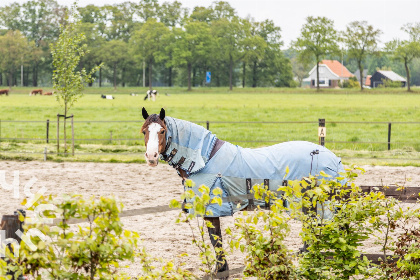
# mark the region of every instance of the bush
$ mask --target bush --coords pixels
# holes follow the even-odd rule
[[[388,79],[382,79],[382,84],[378,84],[380,85],[377,87],[384,88],[400,88],[402,87],[402,83],[398,81],[392,81]]]
[[[162,279],[195,279],[192,273],[179,267],[174,266],[173,262],[151,257],[145,250],[138,247],[139,237],[138,233],[124,229],[119,217],[123,205],[111,197],[90,198],[86,199],[79,195],[67,195],[60,199],[52,197],[40,197],[34,206],[49,205],[54,207],[39,213],[45,217],[62,219],[57,225],[53,226],[45,221],[38,221],[24,226],[25,231],[28,235],[26,241],[23,237],[17,258],[7,251],[8,270],[13,272],[15,276],[22,275],[32,276],[32,279],[73,279],[77,280],[110,279],[116,280],[133,278],[120,271],[122,261],[127,263],[126,267],[134,262],[135,258],[139,258],[144,272],[138,276],[137,280]],[[73,219],[83,219],[86,225],[71,225]],[[0,259],[0,272],[5,269],[5,263]],[[161,263],[162,268],[156,269],[151,263]],[[29,233],[34,231],[40,234],[34,235]]]
[[[231,249],[236,249],[240,248],[241,252],[246,252],[247,254],[245,262],[246,266],[244,273],[245,276],[258,277],[258,279],[296,279],[296,269],[292,262],[292,254],[288,250],[284,243],[284,239],[290,233],[290,227],[288,223],[291,218],[286,215],[285,208],[282,200],[277,198],[276,193],[268,190],[262,185],[253,185],[253,190],[255,194],[255,198],[267,201],[271,200],[273,203],[269,211],[263,211],[259,208],[255,211],[249,213],[245,211],[240,216],[235,219],[235,229],[239,230],[239,236],[232,234],[232,230],[228,227],[227,232],[232,238],[230,242]],[[240,244],[240,240],[244,240],[245,244]],[[264,225],[262,228],[257,226],[262,223]]]
[[[287,186],[279,187],[278,191],[283,194],[281,198],[277,198],[274,192],[268,191],[262,186],[254,186],[255,199],[270,199],[273,203],[267,213],[258,208],[250,214],[245,212],[235,220],[235,229],[239,230],[239,234],[235,236],[230,228],[226,232],[232,236],[231,246],[247,253],[245,275],[266,279],[349,279],[355,276],[360,277],[368,277],[375,276],[375,279],[396,279],[391,277],[393,271],[391,266],[385,266],[380,269],[365,257],[361,258],[363,242],[372,236],[378,236],[381,232],[386,236],[375,240],[381,247],[384,255],[392,248],[402,246],[395,243],[397,239],[390,236],[398,223],[403,223],[413,215],[396,208],[398,201],[393,198],[386,198],[383,193],[374,191],[365,193],[357,186],[353,182],[357,175],[354,169],[348,169],[345,174],[335,180],[330,180],[329,175],[321,172],[320,176],[311,176],[303,180],[289,181]],[[299,219],[302,223],[302,231],[300,235],[305,244],[305,250],[298,256],[299,266],[294,267],[291,261],[291,255],[284,244],[284,239],[289,229],[286,222],[292,218]],[[420,264],[420,249],[418,236],[411,234],[411,242],[400,258],[398,265],[399,272],[405,269],[407,275],[417,275]],[[285,216],[286,209],[290,213],[290,217]],[[283,206],[283,199],[288,208]],[[346,181],[345,185],[339,181]],[[389,261],[384,257],[384,262]]]
[[[341,85],[342,88],[360,88],[360,84],[356,77],[351,77],[347,80],[344,80],[342,84]]]

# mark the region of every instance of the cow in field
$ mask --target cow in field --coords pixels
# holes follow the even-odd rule
[[[44,92],[46,93],[42,93],[42,95],[53,95],[53,92]]]
[[[157,90],[148,90],[144,99],[144,100],[148,99],[148,100],[152,99],[152,101],[155,101],[155,99],[158,94]]]
[[[39,94],[42,95],[43,94],[43,90],[41,89],[36,89],[32,90],[29,94],[30,96],[33,95]]]
[[[8,96],[9,94],[9,89],[1,89],[0,91],[0,95],[6,94],[4,95]]]
[[[106,99],[114,99],[116,98],[111,95],[103,95],[102,93],[101,98]]]

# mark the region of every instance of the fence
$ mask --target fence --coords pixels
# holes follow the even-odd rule
[[[325,126],[327,133],[324,139],[326,146],[331,149],[339,150],[344,149],[378,151],[391,150],[397,148],[409,148],[416,151],[420,151],[420,122],[382,121],[335,121],[325,120]],[[317,131],[320,125],[318,121],[249,121],[245,122],[235,121],[195,121],[195,123],[202,125],[218,135],[221,139],[247,147],[253,147],[294,140],[303,140],[313,142],[319,142]],[[142,145],[143,141],[139,131],[143,121],[82,121],[74,120],[75,137],[73,141],[77,144],[111,144]],[[31,142],[42,144],[55,143],[65,141],[58,135],[53,135],[58,126],[62,126],[59,121],[28,121],[0,120],[0,142],[26,143]],[[0,146],[0,152],[16,153],[20,151],[7,151]],[[27,152],[34,154],[44,154],[43,150]],[[75,155],[84,155],[80,150]]]
[[[400,187],[394,186],[384,188],[383,186],[360,186],[361,190],[366,193],[375,192],[383,192],[386,197],[393,197],[399,200],[403,203],[417,203],[420,192],[420,187],[414,187],[401,189]],[[6,238],[14,238],[20,242],[20,238],[14,233],[18,230],[23,231],[22,227],[22,223],[19,219],[19,211],[22,212],[22,210],[18,210],[12,215],[3,215],[0,230],[5,230]],[[174,208],[170,208],[166,205],[162,206],[149,207],[123,211],[120,213],[120,217],[126,217],[139,216],[154,213],[173,211],[180,209]],[[368,257],[366,258],[376,265],[381,263],[380,259],[384,260],[384,254],[376,253],[370,254],[362,254],[359,258]],[[240,273],[244,270],[245,266],[242,266],[237,268],[222,272],[217,273],[216,278],[217,279]],[[253,199],[255,194],[248,194],[246,195],[232,196],[222,198],[223,202],[247,199]],[[88,220],[76,219],[67,220],[68,224],[74,224],[86,222]],[[54,219],[53,225],[54,223],[56,225],[62,221],[61,219]],[[200,280],[211,279],[211,276],[205,276]],[[392,257],[395,262],[397,259],[391,255],[386,255],[386,257]]]

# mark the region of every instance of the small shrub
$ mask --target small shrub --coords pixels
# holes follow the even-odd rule
[[[239,249],[247,254],[245,262],[246,266],[244,273],[245,276],[256,277],[259,279],[296,279],[295,268],[292,262],[292,257],[291,253],[284,244],[284,240],[291,230],[288,224],[291,218],[286,215],[286,209],[283,205],[283,201],[277,198],[276,193],[268,190],[263,184],[253,186],[254,195],[256,199],[264,200],[268,202],[269,200],[273,201],[269,211],[263,211],[258,207],[255,211],[251,212],[244,211],[239,217],[235,218],[235,229],[239,230],[239,236],[235,236],[230,228],[227,229],[227,234],[232,237],[230,244],[232,249]],[[239,243],[242,239],[245,244]],[[263,227],[259,226],[261,224],[265,225]]]
[[[205,227],[214,228],[211,222],[205,220],[201,217],[207,216],[211,216],[212,212],[206,210],[207,206],[213,203],[222,204],[222,198],[221,200],[222,190],[219,188],[215,188],[212,193],[213,198],[211,198],[209,187],[203,185],[198,188],[199,195],[195,193],[192,189],[194,186],[194,182],[190,180],[185,181],[186,191],[181,196],[181,200],[186,202],[184,206],[185,209],[189,209],[188,213],[182,211],[176,221],[177,223],[184,222],[190,226],[193,237],[192,243],[197,246],[200,252],[199,255],[204,268],[199,269],[209,275],[211,279],[215,279],[216,269],[219,265],[225,261],[224,257],[225,253],[223,248],[214,248],[215,253],[213,253],[213,246],[209,244],[209,240],[205,237],[206,235]],[[183,206],[175,199],[170,202],[170,208],[180,208]],[[218,256],[223,256],[222,260],[218,259]],[[217,240],[218,236],[212,236]]]
[[[360,88],[360,84],[356,77],[351,77],[347,80],[344,80],[342,84],[341,85],[342,88]]]

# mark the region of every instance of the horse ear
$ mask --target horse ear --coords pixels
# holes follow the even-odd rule
[[[163,121],[165,117],[165,111],[162,107],[159,115],[159,118]]]
[[[142,115],[145,120],[149,117],[149,115],[144,107],[142,109]]]

